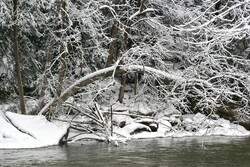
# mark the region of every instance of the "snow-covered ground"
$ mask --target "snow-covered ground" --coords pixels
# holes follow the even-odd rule
[[[169,115],[159,114],[154,117],[135,117],[127,111],[127,108],[122,105],[114,106],[120,112],[114,112],[112,120],[113,122],[113,132],[111,133],[111,128],[110,120],[106,120],[105,125],[102,132],[89,131],[89,133],[83,133],[80,131],[70,130],[68,138],[73,142],[79,140],[85,139],[108,140],[117,144],[131,139],[148,138],[170,137],[213,136],[250,136],[250,132],[240,125],[231,123],[229,121],[217,116],[212,117],[208,117],[200,113],[194,114],[179,115],[173,112]],[[5,112],[6,107],[2,107],[2,111],[0,108],[0,149],[21,148],[31,148],[42,147],[59,144],[60,141],[67,132],[70,120],[72,120],[72,116],[64,116],[58,118],[62,120],[69,120],[68,123],[57,121],[50,122],[42,115],[35,116],[31,115],[22,115],[10,112]],[[79,116],[74,118],[74,121],[79,122],[83,121],[86,117]],[[137,105],[142,112],[147,112],[148,108],[142,105]],[[107,112],[102,108],[103,115]]]
[[[235,124],[230,123],[229,121],[222,118],[215,120],[207,118],[202,114],[198,113],[196,114],[189,114],[183,117],[183,119],[178,128],[178,125],[174,126],[169,122],[172,120],[166,119],[159,119],[155,121],[158,125],[158,129],[154,132],[146,125],[135,122],[129,124],[123,128],[119,129],[116,129],[116,132],[121,134],[130,138],[143,138],[166,137],[175,137],[208,136],[248,136],[250,135],[250,131],[248,131],[243,127],[241,125]],[[140,122],[155,122],[149,119],[145,120],[141,119]],[[140,133],[134,133],[136,130],[146,128]],[[179,121],[178,119],[177,117],[177,121]]]
[[[144,117],[132,118],[130,114],[126,110],[125,106],[120,106],[118,110],[123,110],[123,112],[115,112],[112,119],[113,123],[113,134],[109,131],[103,134],[96,132],[88,134],[84,133],[80,134],[76,134],[75,132],[71,132],[69,136],[73,141],[90,138],[95,139],[105,140],[106,136],[106,140],[122,142],[132,139],[149,138],[180,137],[189,137],[212,136],[226,136],[239,137],[250,136],[250,131],[247,130],[242,126],[238,124],[235,124],[218,116],[208,117],[200,113],[194,114],[187,114],[182,116],[173,114],[169,116],[158,115],[153,118],[148,117]],[[78,122],[81,120],[81,117],[76,117],[74,121]],[[108,126],[110,126],[110,122],[106,122]],[[62,120],[66,120],[65,116]]]
[[[62,138],[67,132],[69,125],[65,123],[54,123],[48,122],[44,116],[40,116],[22,115],[10,112],[5,112],[5,116],[0,109],[0,145],[0,149],[19,148],[30,148],[43,147],[53,145],[57,145]]]

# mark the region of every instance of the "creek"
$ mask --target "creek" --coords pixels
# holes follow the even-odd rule
[[[196,167],[220,166],[233,167],[237,166],[242,167],[248,167],[250,163],[250,138],[248,137],[241,138],[225,137],[218,137],[172,138],[147,139],[133,140],[127,142],[127,144],[120,143],[119,147],[102,142],[90,141],[85,141],[70,143],[66,145],[32,149],[22,149],[0,150],[0,156],[1,162],[0,166],[44,166],[62,167],[70,166],[75,167],[79,166],[86,167],[116,167],[120,166],[139,167],[171,167],[175,166],[180,167]]]

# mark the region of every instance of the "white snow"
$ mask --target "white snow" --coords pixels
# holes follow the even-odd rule
[[[173,137],[175,138],[197,136],[195,137],[204,136],[250,136],[250,132],[240,125],[230,123],[229,121],[222,118],[215,119],[211,119],[200,113],[196,114],[189,114],[182,116],[182,121],[172,125],[170,121],[181,120],[180,116],[177,116],[175,120],[173,114],[171,119],[166,117],[155,119],[144,118],[140,119],[133,119],[128,116],[122,119],[126,121],[126,125],[122,128],[114,125],[113,129],[114,131],[113,136],[105,136],[105,134],[88,134],[84,133],[80,134],[73,132],[69,135],[73,142],[82,139],[90,139],[103,140],[108,139],[114,142],[123,142],[131,139],[146,138]],[[58,144],[60,139],[66,134],[69,126],[67,123],[49,122],[41,115],[36,116],[15,114],[11,112],[6,112],[5,116],[0,109],[0,149],[21,148],[32,148],[49,146]],[[153,123],[159,127],[154,133],[149,126],[142,124],[144,123]],[[114,115],[114,120],[123,121],[118,119],[126,116],[122,115]],[[128,121],[127,118],[131,118]]]
[[[169,79],[182,82],[185,81],[183,77],[182,77],[176,73],[170,73],[163,71],[155,69],[150,67],[137,65],[129,65],[127,66],[123,66],[122,68],[135,71],[137,70],[146,71],[144,72],[154,73],[155,75],[159,75]]]
[[[42,147],[59,144],[59,141],[67,132],[69,125],[65,123],[52,123],[46,120],[45,116],[38,115],[40,116],[22,115],[10,112],[6,112],[7,121],[4,117],[0,116],[0,125],[1,123],[0,132],[0,149],[11,148],[31,148]]]
[[[129,139],[147,138],[166,137],[173,137],[175,138],[197,136],[236,136],[241,137],[246,136],[250,136],[250,131],[246,130],[243,126],[236,124],[231,123],[227,120],[220,118],[217,120],[213,120],[208,118],[204,115],[200,113],[196,113],[198,114],[187,114],[183,119],[183,123],[186,124],[186,129],[174,129],[177,127],[173,127],[170,123],[171,119],[170,120],[164,119],[162,118],[158,120],[158,126],[159,126],[156,132],[151,132],[148,128],[148,126],[139,123],[135,119],[133,124],[130,120],[130,124],[129,124],[122,128],[118,129],[116,129],[116,132],[125,136]],[[141,133],[133,133],[138,129],[147,129],[144,131],[139,132]],[[193,127],[197,129],[197,131],[192,131]]]
[[[0,132],[0,148],[26,148],[37,147],[41,147],[44,145],[41,145],[38,141],[26,134],[21,132],[14,127],[9,123],[2,117],[0,117],[0,125],[1,123]]]
[[[118,64],[116,62],[116,64],[110,67],[102,69],[87,75],[74,82],[74,83],[65,90],[62,93],[59,99],[66,95],[71,91],[72,91],[72,89],[84,81],[85,81],[94,77],[95,76],[103,75],[104,74],[108,72],[113,71],[116,69]],[[53,104],[56,99],[54,99],[52,100],[44,106],[44,107],[39,113],[39,115],[43,114],[50,106],[51,105]],[[67,100],[66,98],[65,100]]]

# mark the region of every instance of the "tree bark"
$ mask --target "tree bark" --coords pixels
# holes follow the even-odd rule
[[[20,105],[21,114],[26,114],[25,105],[24,95],[22,79],[21,72],[21,67],[19,53],[18,43],[18,39],[17,20],[18,22],[17,16],[18,0],[13,0],[13,9],[14,13],[13,18],[13,27],[12,25],[13,33],[13,50],[15,65],[16,78],[18,86],[19,99]]]
[[[123,75],[122,73],[122,77],[121,84],[119,92],[118,100],[121,104],[123,102],[124,94],[124,92],[126,84],[127,77],[127,73],[124,73]]]
[[[115,19],[111,32],[111,40],[112,40],[109,46],[108,55],[107,61],[106,62],[105,67],[110,67],[112,64],[114,59],[114,55],[116,51],[117,48],[116,47],[117,39],[119,31],[118,25],[119,27],[119,22],[116,20]],[[120,0],[115,0],[112,2],[116,5],[115,7],[115,11],[118,16],[118,5],[120,4]]]
[[[66,57],[67,59],[66,47],[67,44],[64,43],[64,33],[66,33],[67,32],[63,32],[61,36],[61,46],[60,51],[61,57],[59,71],[59,75],[58,82],[56,90],[56,93],[57,97],[60,97],[63,87],[65,75],[66,75],[67,68]],[[61,2],[61,13],[62,21],[61,26],[63,31],[65,30],[67,22],[67,16],[65,12],[66,12],[66,2],[67,1],[63,0]]]
[[[114,56],[116,49],[115,45],[117,41],[118,31],[118,27],[119,25],[118,20],[117,22],[115,19],[114,24],[112,28],[112,32],[111,36],[112,40],[110,44],[108,52],[108,56],[107,61],[105,67],[107,67],[111,66],[113,62]]]
[[[46,92],[48,88],[49,80],[48,82],[49,76],[50,66],[53,58],[53,54],[52,52],[53,46],[55,42],[55,40],[52,36],[50,41],[48,50],[47,55],[47,59],[44,72],[43,80],[40,93],[39,106],[39,111],[44,107],[45,103],[45,98]],[[61,2],[58,2],[56,15],[55,18],[53,29],[53,32],[55,32],[57,28],[58,24],[58,20],[61,8],[60,3]]]

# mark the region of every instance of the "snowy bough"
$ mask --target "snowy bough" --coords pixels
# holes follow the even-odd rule
[[[183,72],[183,77],[198,78],[209,83],[210,85],[195,81],[184,85],[180,85],[175,89],[180,89],[180,92],[185,91],[184,95],[179,96],[184,103],[185,104],[189,103],[189,107],[184,106],[183,108],[188,109],[193,112],[199,112],[207,114],[211,113],[215,113],[233,122],[242,124],[249,129],[250,104],[249,99],[250,95],[249,76],[250,63],[249,58],[249,25],[248,27],[249,18],[248,13],[250,9],[250,4],[249,0],[244,1],[230,1],[226,2],[222,1],[211,1],[204,3],[202,7],[206,6],[206,10],[202,11],[190,8],[189,11],[193,13],[194,17],[189,18],[181,25],[175,26],[175,30],[181,34],[188,37],[183,39],[191,53],[186,55],[186,63],[187,67]]]
[[[77,140],[89,138],[93,138],[106,141],[115,141],[119,138],[128,139],[132,137],[138,138],[149,137],[164,137],[168,136],[177,137],[186,136],[217,135],[243,136],[250,134],[240,126],[231,124],[218,116],[223,116],[232,122],[246,126],[249,113],[239,108],[239,110],[233,110],[228,102],[241,102],[246,107],[248,107],[246,100],[249,95],[249,89],[241,80],[236,77],[226,75],[220,76],[215,76],[209,79],[199,79],[182,76],[176,72],[165,72],[151,67],[136,65],[121,65],[118,60],[113,66],[102,69],[85,76],[76,81],[62,92],[61,96],[53,99],[41,110],[39,114],[46,114],[50,116],[66,109],[66,114],[70,117],[60,117],[55,119],[62,121],[70,121],[73,130],[81,131],[70,137],[70,140]],[[130,90],[133,84],[137,84],[138,94],[127,91],[128,97],[122,105],[117,100],[118,96],[114,92],[120,84],[117,80],[116,75],[121,73],[134,74],[142,74],[144,78],[144,82],[136,81],[126,87]],[[92,88],[100,86],[93,94],[88,94],[86,90],[92,83]],[[240,89],[232,89],[229,82],[233,80]],[[153,84],[146,80],[149,78],[157,83]],[[150,86],[152,90],[145,88]],[[73,112],[74,117],[69,116]],[[92,134],[92,136],[86,135],[86,133]],[[222,90],[223,85],[227,86]],[[90,98],[86,102],[86,97]],[[135,91],[133,87],[131,91]],[[100,107],[97,103],[103,106]]]
[[[128,72],[149,73],[154,74],[158,76],[162,79],[164,80],[168,80],[172,81],[173,80],[179,82],[183,82],[184,78],[181,77],[176,74],[172,74],[168,73],[149,67],[141,66],[137,65],[119,66],[119,61],[114,65],[112,66],[92,73],[76,81],[71,85],[64,91],[63,92],[61,96],[54,99],[49,103],[41,110],[39,114],[42,114],[50,108],[50,112],[54,112],[56,110],[56,106],[59,104],[60,105],[64,102],[71,96],[75,94],[78,91],[89,84],[104,77],[108,77],[113,75],[113,80],[115,80],[115,78],[114,77],[116,73]]]

